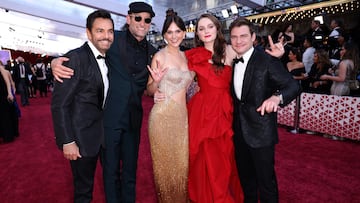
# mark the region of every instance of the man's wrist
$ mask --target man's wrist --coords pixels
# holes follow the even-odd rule
[[[75,143],[75,141],[72,141],[72,142],[64,144],[62,145],[65,146],[70,145]]]
[[[283,104],[283,97],[281,93],[277,91],[277,93],[276,91],[273,95],[278,97],[279,99],[279,105]]]

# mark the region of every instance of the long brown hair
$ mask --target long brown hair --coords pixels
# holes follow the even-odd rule
[[[356,77],[356,75],[358,72],[360,63],[359,56],[359,52],[358,47],[354,44],[350,42],[345,42],[343,46],[343,47],[345,50],[345,52],[343,56],[342,55],[342,60],[347,59],[352,60],[354,64],[354,69],[352,73],[351,72],[351,77],[352,79]]]
[[[195,47],[204,46],[204,44],[199,38],[197,34],[198,28],[198,22],[203,18],[207,18],[211,20],[214,24],[216,26],[217,32],[217,36],[214,42],[214,46],[213,50],[214,52],[212,56],[213,65],[216,71],[222,70],[224,67],[225,51],[226,45],[226,41],[224,36],[222,32],[222,27],[219,20],[214,16],[210,14],[206,13],[201,15],[197,21],[195,28],[195,37],[194,39],[195,43]]]
[[[331,67],[332,66],[331,62],[329,58],[328,52],[326,52],[326,51],[322,49],[319,49],[314,52],[316,53],[318,57],[317,68],[321,71],[325,68],[327,67]]]

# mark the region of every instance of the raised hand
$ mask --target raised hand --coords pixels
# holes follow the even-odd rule
[[[270,49],[266,49],[265,51],[267,51],[265,52],[272,56],[280,58],[285,52],[283,43],[284,37],[281,37],[278,43],[274,44],[271,36],[269,35],[268,34],[269,46],[270,44]]]
[[[158,62],[156,59],[156,66],[152,67],[151,67],[148,65],[147,67],[151,75],[153,80],[155,81],[153,82],[159,83],[165,74],[167,72],[168,68],[163,68],[163,70],[160,66],[159,60]]]

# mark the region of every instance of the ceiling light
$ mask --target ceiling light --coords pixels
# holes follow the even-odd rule
[[[236,5],[233,5],[230,7],[232,14],[237,14],[238,13],[238,9]]]
[[[221,11],[224,18],[228,18],[229,17],[229,13],[228,13],[227,9],[224,9]]]

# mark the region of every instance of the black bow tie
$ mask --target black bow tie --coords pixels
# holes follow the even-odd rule
[[[239,62],[244,63],[244,61],[243,57],[239,58],[234,58],[233,60],[234,64],[237,64]]]
[[[100,59],[105,59],[105,57],[101,55],[99,55],[95,58]]]

